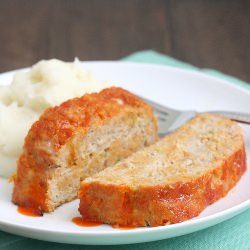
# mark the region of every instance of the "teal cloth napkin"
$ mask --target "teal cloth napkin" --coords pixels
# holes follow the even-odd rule
[[[30,239],[6,233],[0,231],[0,248],[13,250],[14,249],[51,249],[55,250],[74,249],[96,250],[100,249],[105,250],[114,250],[119,248],[119,250],[142,250],[146,249],[153,250],[194,250],[198,249],[211,250],[221,249],[232,250],[250,250],[250,209],[245,212],[229,220],[204,230],[183,236],[154,242],[128,245],[114,246],[98,246],[76,245],[71,245],[48,242]],[[231,83],[236,84],[242,87],[250,90],[250,85],[236,78],[224,74],[214,70],[206,69],[201,69],[186,63],[180,61],[165,55],[160,54],[154,51],[142,51],[130,55],[122,60],[126,61],[146,63],[163,64],[170,66],[189,69],[192,70],[199,70],[216,77],[224,79]]]

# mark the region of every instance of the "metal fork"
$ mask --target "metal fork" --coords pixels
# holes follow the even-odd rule
[[[181,126],[183,124],[190,119],[199,113],[201,113],[193,110],[178,110],[167,107],[164,106],[147,99],[143,98],[150,106],[152,106],[156,114],[158,119],[159,131],[159,136],[161,137],[167,134]],[[225,111],[206,111],[202,113],[215,113],[241,123],[250,124],[250,113],[237,112]]]

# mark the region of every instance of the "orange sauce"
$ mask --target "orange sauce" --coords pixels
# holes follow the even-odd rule
[[[73,223],[79,226],[86,227],[93,227],[98,226],[103,224],[104,223],[97,222],[87,221],[83,219],[81,218],[83,217],[74,217],[72,220]]]
[[[126,230],[129,230],[137,228],[138,227],[132,226],[122,226],[115,224],[111,226],[116,229]]]
[[[26,207],[18,206],[17,211],[21,214],[26,216],[35,217],[41,217],[42,215],[42,213],[38,210],[30,207]]]

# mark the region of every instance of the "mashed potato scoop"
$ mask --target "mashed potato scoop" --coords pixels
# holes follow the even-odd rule
[[[97,82],[89,71],[83,69],[77,58],[72,64],[55,59],[43,60],[32,66],[30,70],[26,72],[19,72],[14,75],[12,82],[9,86],[0,86],[0,131],[1,135],[0,142],[0,176],[8,178],[15,171],[16,165],[16,161],[21,151],[24,139],[31,125],[36,121],[46,108],[58,105],[64,101],[75,97],[79,97],[87,93],[100,91],[102,89],[111,86],[106,82]]]

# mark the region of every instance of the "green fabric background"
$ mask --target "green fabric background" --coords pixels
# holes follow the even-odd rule
[[[242,250],[250,250],[250,209],[245,212],[227,221],[204,230],[183,236],[170,239],[147,243],[129,245],[111,246],[98,246],[76,245],[71,245],[47,242],[43,241],[35,240],[13,235],[0,231],[0,248],[13,250],[16,249],[37,249],[35,250],[46,249],[62,250],[67,249],[79,249],[94,250],[101,249],[106,250],[110,249],[129,250],[134,250],[136,249],[141,250],[145,249],[152,250],[196,250],[194,249],[213,250],[220,249],[233,250],[237,249]],[[147,63],[161,64],[194,70],[199,70],[203,72],[228,81],[250,90],[250,85],[236,78],[224,74],[214,70],[198,68],[187,63],[182,62],[168,56],[152,51],[143,51],[132,54],[122,60],[129,61]]]

